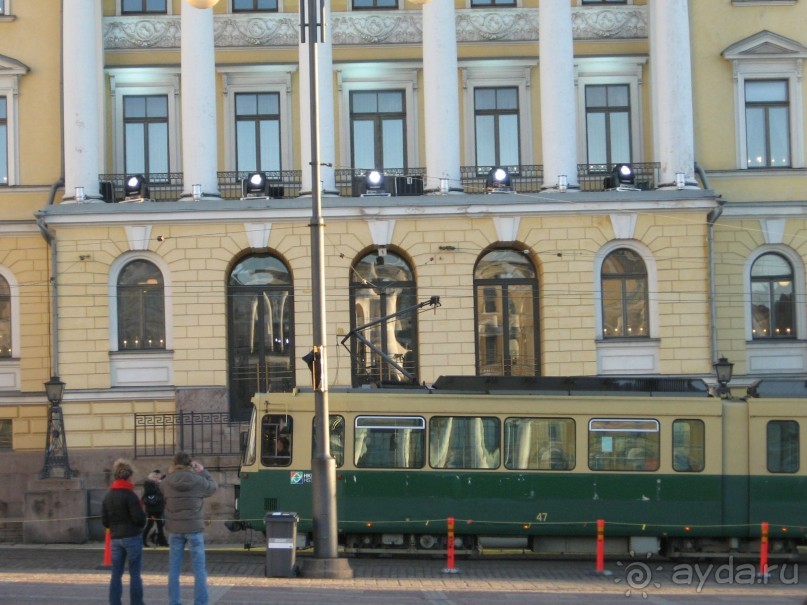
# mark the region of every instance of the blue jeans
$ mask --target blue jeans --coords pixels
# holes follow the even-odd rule
[[[208,605],[207,581],[204,532],[182,534],[178,533],[169,533],[169,576],[168,581],[169,605],[181,605],[180,594],[180,576],[184,553],[185,544],[188,544],[194,575],[194,605]]]
[[[122,593],[122,578],[127,557],[130,580],[130,605],[143,605],[143,586],[141,574],[142,564],[142,539],[139,533],[132,537],[111,539],[112,569],[109,590],[109,605],[121,605]]]

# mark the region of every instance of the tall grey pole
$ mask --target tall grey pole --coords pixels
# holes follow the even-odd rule
[[[312,201],[311,238],[312,272],[312,306],[314,359],[312,364],[316,423],[316,447],[312,460],[312,512],[314,543],[314,562],[304,570],[304,575],[324,577],[348,577],[353,574],[344,560],[340,566],[337,549],[336,482],[336,465],[330,451],[327,362],[325,339],[326,330],[324,262],[324,223],[321,205],[321,179],[318,102],[318,58],[317,53],[318,25],[322,26],[323,40],[325,11],[319,0],[307,0],[308,16],[301,24],[301,33],[308,32],[310,94]]]

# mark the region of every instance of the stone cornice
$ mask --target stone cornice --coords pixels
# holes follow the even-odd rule
[[[341,12],[332,15],[329,31],[335,46],[382,44],[405,44],[418,45],[422,43],[422,11],[399,11]],[[288,47],[298,45],[299,17],[294,13],[266,13],[259,16],[229,14],[216,16],[214,26],[216,48]],[[458,43],[513,42],[537,43],[539,35],[539,11],[535,9],[461,9],[456,12],[456,33]],[[164,49],[178,50],[180,46],[180,17],[176,16],[105,17],[103,26],[104,46],[106,50]],[[642,39],[647,37],[647,6],[631,6],[579,7],[573,10],[573,35],[576,40]]]

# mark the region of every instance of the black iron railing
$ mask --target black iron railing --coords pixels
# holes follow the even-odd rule
[[[173,414],[135,414],[135,457],[171,456],[177,451],[186,451],[195,455],[236,455],[240,453],[240,433],[248,431],[249,421],[231,421],[229,414],[221,412],[181,412]]]
[[[424,190],[439,188],[439,179],[427,179],[426,168],[384,169],[387,182],[387,191],[392,195],[418,195]],[[161,202],[181,200],[183,192],[183,173],[165,173],[147,175],[148,189],[148,199]],[[519,193],[539,193],[543,186],[543,165],[514,165],[505,167],[510,171],[514,190]],[[297,170],[266,172],[273,197],[294,198],[300,196],[302,172]],[[593,192],[606,190],[606,177],[610,176],[612,165],[604,164],[579,164],[577,174],[580,190]],[[364,180],[369,169],[335,169],[336,189],[341,197],[357,197],[363,193]],[[461,188],[468,194],[482,194],[486,192],[485,181],[491,166],[461,166]],[[242,198],[242,180],[251,173],[242,171],[218,172],[218,187],[222,199],[237,200]],[[660,163],[632,163],[636,176],[636,188],[642,190],[653,190],[658,186]],[[126,174],[103,174],[98,176],[102,184],[102,194],[108,202],[122,202],[124,197],[123,186]],[[449,183],[450,189],[458,189],[458,183]]]

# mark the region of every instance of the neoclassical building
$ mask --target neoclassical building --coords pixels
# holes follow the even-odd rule
[[[325,4],[324,31],[312,63],[310,40],[301,41],[299,3],[279,0],[221,0],[211,9],[193,8],[184,0],[69,0],[69,9],[42,13],[21,0],[0,0],[0,454],[13,481],[0,482],[0,509],[21,518],[24,501],[9,486],[37,475],[45,448],[49,405],[42,384],[56,375],[66,384],[62,407],[73,465],[90,490],[103,485],[103,471],[116,454],[136,454],[134,415],[201,411],[245,418],[254,392],[311,389],[311,375],[303,358],[312,348],[312,189],[323,205],[328,387],[336,389],[423,385],[443,376],[679,376],[712,379],[712,362],[724,355],[734,362],[736,385],[769,377],[807,377],[804,67],[806,6],[797,1],[577,0],[335,0]],[[311,168],[313,140],[318,141],[319,184]],[[367,183],[372,170],[385,177],[381,185]],[[255,172],[266,180],[249,187]],[[494,184],[493,169],[507,171]]]

